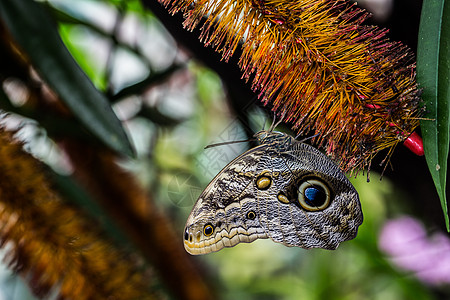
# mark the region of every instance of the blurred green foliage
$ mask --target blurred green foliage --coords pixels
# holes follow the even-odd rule
[[[222,146],[204,150],[204,146],[212,143],[246,138],[244,130],[230,111],[220,78],[180,50],[151,13],[143,9],[139,1],[58,1],[39,2],[47,6],[55,19],[63,41],[79,65],[101,93],[107,97],[122,123],[138,155],[134,158],[125,158],[120,162],[123,167],[132,172],[155,198],[160,206],[170,213],[181,238],[185,221],[196,198],[212,177],[233,158],[244,151],[248,145],[244,143]],[[396,268],[379,249],[378,240],[379,232],[386,220],[405,210],[393,204],[401,195],[386,178],[367,183],[364,175],[352,180],[360,194],[365,220],[356,239],[345,243],[335,251],[288,248],[267,240],[261,240],[194,259],[208,276],[210,286],[216,289],[222,299],[434,299],[447,294],[444,288],[427,286],[417,280],[414,276]],[[251,107],[247,109],[253,131],[259,131],[267,119],[259,108]],[[58,165],[61,157],[40,155],[49,165]],[[75,187],[63,190],[73,196],[81,192]],[[30,149],[38,152],[33,145],[33,136],[27,136]],[[98,207],[86,205],[97,216],[100,212]],[[21,115],[20,106],[14,113]],[[379,178],[373,172],[372,178]]]

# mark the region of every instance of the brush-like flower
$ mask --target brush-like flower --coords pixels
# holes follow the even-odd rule
[[[184,26],[191,31],[202,22],[200,39],[207,45],[215,47],[227,61],[238,46],[242,45],[242,55],[239,62],[244,78],[252,81],[252,88],[259,92],[259,96],[265,104],[270,102],[278,115],[284,116],[284,121],[291,123],[294,130],[303,134],[312,132],[318,135],[312,141],[326,149],[327,153],[337,160],[345,171],[361,169],[369,165],[372,158],[381,150],[389,148],[388,157],[399,142],[405,141],[419,124],[421,114],[419,92],[415,79],[415,65],[411,51],[401,43],[389,41],[386,37],[387,31],[374,26],[363,25],[369,14],[347,0],[300,0],[294,1],[270,0],[160,0],[173,14],[182,11],[186,18]]]
[[[7,249],[6,261],[30,282],[30,286],[37,295],[43,297],[55,291],[59,299],[152,299],[153,297],[148,291],[146,279],[142,272],[138,272],[136,263],[104,239],[96,229],[96,224],[77,209],[63,202],[59,195],[53,191],[40,165],[33,157],[22,150],[20,144],[14,141],[10,133],[0,129],[0,246]]]

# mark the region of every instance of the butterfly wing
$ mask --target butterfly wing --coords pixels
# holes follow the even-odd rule
[[[267,234],[258,221],[257,214],[256,190],[253,182],[260,157],[267,151],[268,145],[264,144],[247,151],[236,158],[221,170],[200,195],[186,223],[184,237],[184,247],[191,254],[203,254],[220,250],[225,247],[231,247],[241,242],[251,242],[258,238],[268,238]]]
[[[227,165],[211,182],[202,193],[195,204],[186,224],[184,236],[184,247],[190,254],[203,254],[220,250],[225,247],[231,247],[241,242],[251,242],[259,238],[268,238],[288,246],[297,246],[305,248],[313,248],[336,249],[341,242],[355,237],[363,218],[357,192],[336,164],[318,150],[310,146],[296,141],[288,135],[263,131],[254,135],[263,143],[239,156]]]
[[[336,164],[318,150],[310,146],[296,141],[287,149],[281,150],[275,147],[264,153],[259,162],[256,172],[256,176],[265,176],[271,180],[270,186],[262,189],[256,184],[259,219],[262,226],[272,240],[290,246],[297,246],[305,248],[313,248],[336,249],[341,242],[356,237],[358,226],[362,224],[363,217],[357,192]]]

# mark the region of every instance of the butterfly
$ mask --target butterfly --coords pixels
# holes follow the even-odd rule
[[[184,247],[188,253],[195,255],[218,251],[225,247],[232,247],[241,242],[249,243],[257,239],[269,238],[290,247],[336,249],[341,242],[355,238],[363,219],[358,193],[342,171],[332,160],[310,145],[297,141],[291,136],[282,132],[262,130],[256,133],[255,138],[260,144],[240,155],[223,168],[208,185],[198,198],[187,220],[184,233]]]

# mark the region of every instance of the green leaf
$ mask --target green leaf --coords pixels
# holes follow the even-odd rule
[[[417,64],[417,76],[420,86],[423,90],[423,98],[426,108],[426,114],[425,119],[421,121],[421,126],[423,137],[426,160],[438,193],[440,199],[446,222],[447,230],[450,231],[449,220],[446,196],[446,185],[447,163],[449,150],[450,114],[450,1],[444,0],[424,0],[422,10],[420,25]]]
[[[33,65],[43,78],[82,123],[88,129],[106,145],[115,151],[129,156],[133,156],[133,150],[120,122],[114,113],[108,99],[98,91],[70,54],[60,38],[55,25],[43,5],[32,0],[0,0],[0,16],[12,35],[29,57]]]

